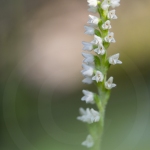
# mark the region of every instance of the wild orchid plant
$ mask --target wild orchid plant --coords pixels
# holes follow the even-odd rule
[[[94,40],[90,42],[82,42],[83,46],[83,50],[91,51],[94,50],[95,54],[96,55],[94,55],[90,53],[82,53],[83,57],[85,58],[83,61],[83,70],[81,71],[84,77],[85,77],[82,81],[82,82],[87,84],[91,84],[94,82],[98,90],[98,94],[91,92],[87,90],[83,90],[83,92],[84,96],[80,100],[87,102],[85,103],[95,104],[97,105],[98,111],[93,109],[94,108],[88,108],[85,110],[82,108],[79,109],[81,116],[77,117],[77,119],[83,122],[88,123],[89,134],[84,142],[82,142],[82,145],[88,147],[86,148],[91,148],[91,150],[100,150],[101,144],[101,140],[103,132],[104,127],[104,123],[105,111],[108,100],[110,96],[110,90],[117,85],[113,83],[113,77],[110,77],[107,81],[107,72],[111,65],[119,64],[123,63],[119,60],[119,53],[109,57],[107,57],[107,50],[110,44],[111,43],[115,43],[114,34],[113,32],[108,32],[111,27],[110,20],[114,19],[118,19],[115,13],[115,10],[109,10],[110,7],[114,8],[120,5],[120,3],[119,5],[120,0],[102,0],[101,2],[97,0],[87,0],[89,8],[88,11],[95,13],[99,13],[100,17],[99,18],[95,16],[91,15],[89,15],[89,21],[87,22],[90,26],[85,26],[85,34],[92,35],[94,35]]]

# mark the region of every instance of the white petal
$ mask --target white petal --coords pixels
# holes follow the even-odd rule
[[[93,75],[92,80],[96,80],[96,76],[94,76]]]
[[[87,65],[83,63],[82,65],[83,69],[88,70],[90,66]]]
[[[92,93],[92,92],[86,90],[82,90],[82,91],[84,95],[88,95]]]
[[[97,11],[97,7],[91,7],[87,10],[90,12],[96,13]]]
[[[92,76],[93,73],[93,69],[91,68],[87,69],[89,70],[82,71],[82,74],[85,76]]]
[[[112,56],[112,57],[116,59],[118,59],[120,55],[119,53],[116,54]]]
[[[80,108],[79,111],[81,115],[86,115],[86,111],[82,108]]]
[[[110,6],[114,8],[119,6],[120,5],[119,1],[120,3],[120,0],[104,0],[102,3],[102,9],[107,10],[109,7]]]
[[[119,4],[120,0],[111,0],[111,7],[114,8],[120,6],[120,2]]]
[[[94,56],[91,54],[86,53],[82,53],[82,55],[85,59],[82,61],[87,64],[92,63],[90,64],[94,63]]]
[[[98,0],[87,0],[89,6],[92,7],[96,7],[98,2],[96,1]]]
[[[83,101],[86,100],[86,96],[84,96],[80,99]]]
[[[99,78],[97,76],[96,78],[96,82],[98,83],[99,82]]]
[[[113,37],[111,41],[113,43],[115,43],[116,41]]]
[[[110,77],[105,83],[105,88],[110,90],[111,89],[117,85],[113,83],[113,77]]]
[[[108,12],[108,18],[111,19],[117,19],[117,16],[115,14],[115,10],[112,10]]]
[[[94,94],[91,92],[87,90],[82,90],[82,91],[84,95],[81,99],[81,100],[87,102],[85,103],[89,103],[94,104],[95,103],[94,98]]]
[[[105,10],[109,8],[110,4],[108,4],[106,0],[104,0],[101,6],[103,10]]]
[[[96,111],[93,109],[91,109],[91,112],[94,118],[94,122],[98,122],[100,120],[100,116],[98,111]]]
[[[95,111],[92,107],[91,112],[94,116],[100,115],[99,114],[99,112]]]
[[[118,61],[119,57],[119,53],[114,55],[113,54],[110,58],[109,56],[109,63],[113,65],[118,64],[122,64],[122,63],[119,59]]]
[[[98,54],[100,54],[100,52],[99,48],[94,49],[94,53],[95,52]]]
[[[85,122],[89,123],[90,124],[94,122],[98,122],[100,118],[100,116],[99,112],[96,111],[92,109],[87,108],[85,111],[83,108],[80,108],[80,110],[81,116],[77,117],[77,119],[82,121]]]
[[[93,27],[97,27],[99,20],[99,18],[95,16],[89,15],[89,19],[87,23],[91,25]]]
[[[117,59],[117,64],[122,64],[122,61],[118,60]]]
[[[91,51],[93,48],[93,44],[92,44],[88,42],[83,42],[85,41],[82,42],[83,46],[83,50],[87,50]]]
[[[93,72],[93,68],[91,66],[84,64],[82,64],[83,70],[80,72],[85,76],[92,76]]]
[[[104,47],[100,46],[102,47],[99,47],[95,49],[94,48],[94,52],[98,53],[96,54],[101,54],[101,55],[105,54],[105,50]]]
[[[109,34],[105,37],[105,41],[111,43],[111,42],[114,43],[115,41],[114,37],[114,33],[113,32],[109,32]]]
[[[103,30],[106,30],[111,29],[110,21],[108,19],[102,26]]]
[[[93,82],[91,77],[87,77],[81,81],[84,83],[87,84],[92,84],[92,82]]]
[[[90,43],[95,44],[102,44],[103,41],[102,38],[96,35],[94,35],[94,40]]]
[[[112,84],[113,82],[113,77],[110,77],[108,80],[108,82]]]
[[[92,80],[96,80],[98,82],[102,82],[104,78],[103,74],[101,73],[103,72],[97,71],[96,72],[96,73],[94,77],[92,77]]]
[[[112,84],[112,88],[117,86],[116,85],[116,84]]]
[[[92,35],[94,35],[95,31],[95,29],[91,27],[87,26],[84,26],[85,30],[85,34]]]
[[[92,57],[93,59],[93,55],[89,53],[82,53],[82,55],[85,59],[86,58]]]
[[[86,148],[90,148],[93,147],[94,143],[93,139],[91,135],[88,135],[85,141],[81,143],[83,144],[81,145],[88,147]]]

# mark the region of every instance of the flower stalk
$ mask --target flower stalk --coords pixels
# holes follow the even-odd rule
[[[90,91],[84,90],[83,91],[84,96],[81,99],[81,100],[91,104],[91,105],[95,104],[96,105],[98,110],[94,110],[93,108],[88,108],[85,110],[82,108],[80,108],[80,112],[81,116],[77,117],[77,119],[83,122],[88,124],[89,134],[84,142],[82,142],[82,145],[93,150],[101,150],[101,144],[104,127],[104,122],[106,106],[110,96],[111,89],[115,87],[117,85],[113,83],[113,77],[109,77],[109,79],[107,79],[107,72],[111,65],[119,64],[123,63],[119,60],[119,53],[112,56],[108,57],[108,53],[107,50],[111,43],[115,43],[116,42],[114,38],[114,33],[109,31],[112,27],[111,24],[111,20],[116,19],[117,19],[117,17],[115,13],[115,10],[110,10],[110,7],[114,8],[120,5],[120,3],[119,5],[120,0],[104,0],[100,1],[96,0],[87,0],[89,8],[88,11],[99,14],[99,17],[91,15],[89,15],[89,19],[87,23],[89,24],[89,26],[85,26],[85,34],[87,34],[94,37],[93,41],[89,42],[82,42],[83,46],[83,50],[90,52],[93,51],[96,53],[94,55],[89,53],[82,53],[83,57],[84,57],[83,64],[83,69],[81,72],[85,78],[81,81],[84,83],[90,84],[94,83],[97,88],[98,93],[94,93]]]

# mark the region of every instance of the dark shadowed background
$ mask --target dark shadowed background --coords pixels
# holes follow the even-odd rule
[[[0,122],[0,150],[87,150],[79,144],[84,140],[88,133],[85,124],[76,120],[79,107],[92,107],[80,101],[82,94],[82,89],[95,90],[95,87],[82,84],[81,65],[83,59],[81,55],[82,49],[81,41],[91,41],[92,37],[85,35],[83,26],[86,24],[88,17],[87,4],[86,0],[0,0]],[[109,55],[117,53],[121,54],[120,58],[124,63],[121,65],[112,66],[109,72],[109,76],[114,76],[114,82],[118,85],[112,91],[106,113],[105,128],[102,150],[150,150],[150,144],[150,72],[150,0],[121,0],[121,6],[117,8],[117,12],[118,20],[112,21],[112,30],[115,34],[116,43],[111,45],[109,49]]]

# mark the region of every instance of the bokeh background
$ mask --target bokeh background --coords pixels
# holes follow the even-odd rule
[[[79,144],[84,140],[88,133],[86,125],[76,120],[79,107],[92,107],[80,101],[82,94],[82,89],[96,90],[95,88],[81,83],[83,77],[80,73],[81,69],[82,57],[81,55],[82,49],[81,41],[91,41],[92,37],[85,35],[83,26],[86,24],[88,17],[87,4],[86,0],[0,0],[0,150],[87,150]],[[150,150],[150,51],[150,0],[121,0],[121,6],[117,8],[117,12],[118,20],[112,21],[112,30],[115,34],[116,43],[111,45],[109,49],[109,55],[117,53],[121,54],[122,65],[112,66],[109,72],[109,76],[114,76],[114,82],[118,85],[112,92],[107,108],[103,141],[102,150]]]

